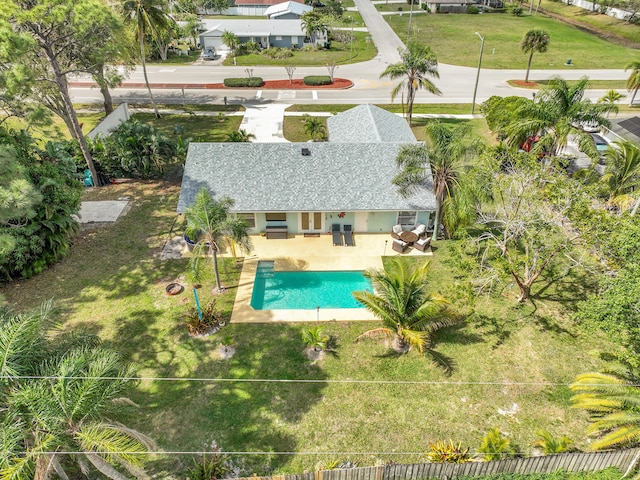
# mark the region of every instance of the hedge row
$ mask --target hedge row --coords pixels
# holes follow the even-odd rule
[[[251,78],[228,78],[224,79],[224,85],[227,87],[260,87],[264,85],[264,80],[260,77],[253,77]]]
[[[328,85],[333,83],[330,76],[324,75],[326,76],[306,76],[303,80],[305,85],[313,86],[324,85]]]

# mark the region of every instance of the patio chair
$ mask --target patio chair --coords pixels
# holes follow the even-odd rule
[[[354,246],[353,233],[352,229],[352,225],[348,224],[344,224],[344,236],[345,246]]]
[[[424,252],[429,248],[431,240],[432,237],[423,237],[425,238],[420,238],[415,242],[413,243],[413,247],[420,251]]]
[[[411,231],[414,233],[420,238],[421,237],[425,234],[427,229],[426,225],[422,224],[417,224],[415,228]]]
[[[401,234],[403,230],[401,225],[397,224],[399,225],[394,225],[392,228],[391,236],[395,239],[399,239]]]
[[[343,244],[342,239],[342,235],[340,231],[340,224],[332,224],[332,229],[331,229],[333,240],[333,245],[336,246],[340,246]]]
[[[407,247],[408,243],[403,241],[399,239],[394,239],[392,243],[392,249],[395,251],[402,254]]]
[[[83,185],[86,187],[93,187],[94,185],[93,178],[90,170],[89,169],[85,169],[83,173]]]

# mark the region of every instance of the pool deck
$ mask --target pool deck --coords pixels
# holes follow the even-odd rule
[[[251,236],[253,247],[251,254],[245,257],[231,318],[232,323],[261,323],[327,321],[368,321],[375,320],[374,316],[364,308],[352,309],[288,310],[255,310],[250,306],[258,260],[274,260],[275,270],[302,271],[355,270],[365,270],[371,268],[382,268],[382,255],[401,255],[391,249],[391,238],[389,234],[359,234],[354,234],[355,247],[333,246],[331,236],[325,234],[318,237],[291,236],[285,240],[269,240],[260,236]],[[429,256],[431,251],[425,253],[409,248],[402,256],[410,255]]]

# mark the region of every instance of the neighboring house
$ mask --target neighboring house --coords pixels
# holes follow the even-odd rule
[[[282,0],[235,0],[235,7],[236,14],[241,15],[246,15],[257,16],[264,15],[266,10],[271,6],[278,4],[282,2]],[[301,1],[297,3],[305,3]]]
[[[261,20],[248,19],[244,20],[220,20],[214,25],[208,24],[209,29],[200,35],[200,44],[205,50],[212,47],[219,51],[227,49],[222,40],[222,36],[225,31],[230,31],[238,37],[240,43],[254,41],[262,48],[276,47],[297,48],[304,46],[305,34],[300,20]]]
[[[609,141],[617,141],[623,139],[630,141],[640,146],[640,116],[634,116],[632,117],[612,119],[610,131],[616,135],[607,135]]]
[[[177,210],[182,213],[192,204],[199,189],[205,185],[215,197],[229,196],[235,203],[232,211],[246,219],[253,233],[267,231],[271,228],[285,228],[289,234],[318,233],[329,233],[332,224],[351,224],[355,232],[366,233],[390,232],[394,224],[400,224],[408,228],[418,223],[429,224],[435,210],[435,200],[432,184],[425,185],[408,198],[402,198],[390,181],[398,172],[396,157],[402,145],[417,142],[403,118],[373,106],[363,105],[331,118],[329,124],[329,142],[307,143],[190,143]],[[349,130],[366,136],[353,138]]]
[[[313,7],[294,1],[285,2],[270,6],[265,10],[264,15],[272,19],[284,20],[285,19],[300,19],[303,13],[313,11]]]
[[[473,0],[420,0],[420,6],[426,4],[431,13],[466,13],[468,7],[477,3]]]

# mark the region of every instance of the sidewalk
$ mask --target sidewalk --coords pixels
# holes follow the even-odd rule
[[[287,142],[283,134],[283,127],[284,111],[291,105],[283,104],[267,104],[263,105],[247,104],[242,104],[245,108],[244,116],[239,129],[243,129],[248,133],[255,135],[254,142],[270,143]]]

